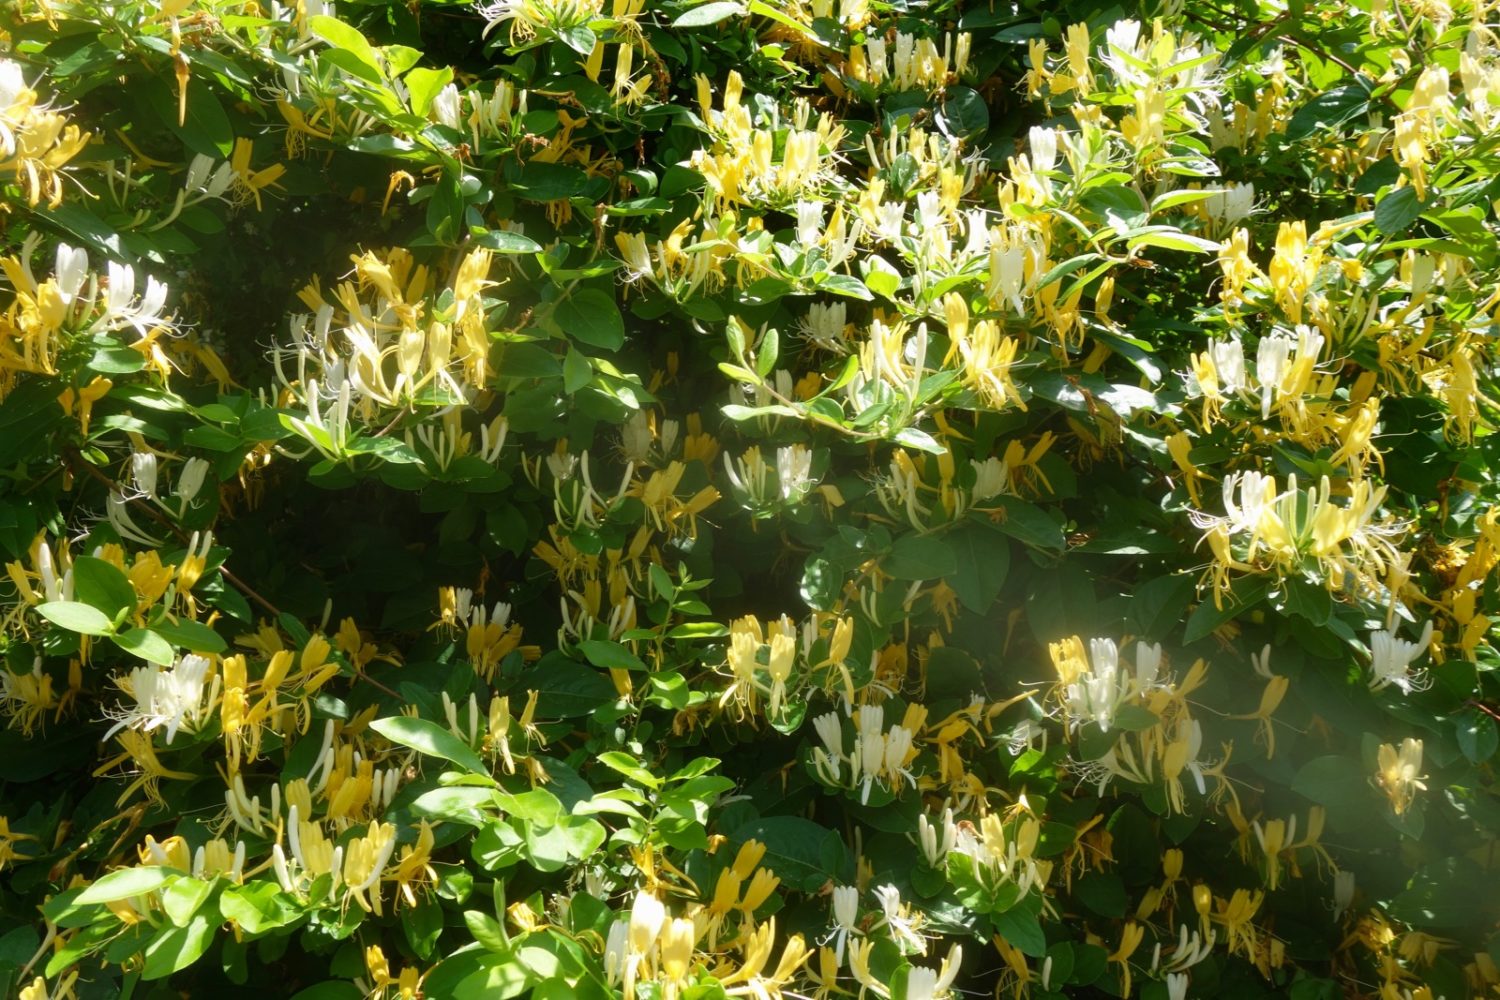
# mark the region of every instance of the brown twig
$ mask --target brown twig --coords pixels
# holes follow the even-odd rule
[[[185,532],[159,511],[135,497],[126,496],[117,483],[87,461],[75,451],[69,450],[68,459],[80,459],[76,462],[70,461],[70,466],[81,466],[86,473],[113,492],[120,493],[128,502],[174,534],[185,545],[189,539]],[[282,614],[278,608],[235,574],[222,563],[218,568],[224,579],[245,596],[274,616],[278,617]],[[395,690],[356,669],[353,675],[356,679],[367,683],[388,695],[399,700],[401,696]]]
[[[69,459],[81,459],[75,462],[70,461],[70,466],[82,468],[85,473],[105,486],[112,492],[120,493],[129,504],[171,532],[179,542],[188,543],[190,538],[182,529],[154,508],[135,497],[126,496],[118,484],[71,449],[68,454]],[[280,617],[279,609],[242,580],[225,565],[221,564],[219,570],[223,577],[241,593],[271,614]]]

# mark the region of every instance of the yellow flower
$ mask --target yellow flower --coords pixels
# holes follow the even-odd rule
[[[252,170],[250,162],[253,151],[253,141],[248,138],[236,138],[230,160],[230,164],[235,176],[234,189],[238,200],[242,203],[253,201],[258,211],[262,207],[260,192],[276,183],[285,172],[285,165],[277,164],[258,170]]]
[[[1423,742],[1419,739],[1405,738],[1399,750],[1391,744],[1381,744],[1378,750],[1376,782],[1386,793],[1396,814],[1401,815],[1412,805],[1418,791],[1427,789],[1423,781],[1426,776],[1419,774],[1422,768]]]

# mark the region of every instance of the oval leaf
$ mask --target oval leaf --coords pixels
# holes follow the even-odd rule
[[[377,720],[370,725],[373,730],[393,742],[416,750],[423,754],[447,760],[472,773],[489,774],[489,769],[477,753],[450,732],[426,720],[399,716]]]
[[[38,605],[36,609],[38,614],[54,624],[73,632],[93,636],[109,635],[113,630],[112,620],[101,611],[85,603],[70,601],[56,601]]]

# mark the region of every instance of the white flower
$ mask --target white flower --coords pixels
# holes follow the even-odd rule
[[[525,20],[526,6],[526,0],[495,0],[495,2],[475,5],[476,12],[488,22],[483,33],[486,37],[491,30],[506,20],[518,19]]]
[[[1136,647],[1136,681],[1138,694],[1147,691],[1156,686],[1162,660],[1162,648],[1160,644],[1149,644],[1143,641],[1138,641]]]
[[[184,515],[188,506],[197,496],[202,489],[211,464],[206,460],[197,457],[187,460],[179,472],[174,492],[181,502]]]
[[[628,939],[629,925],[627,921],[619,920],[611,924],[605,944],[604,967],[607,982],[612,986],[618,985],[624,970],[628,956]]]
[[[454,130],[461,130],[463,125],[461,117],[462,107],[462,99],[456,86],[450,83],[439,90],[433,99],[429,109],[429,115],[443,125]]]
[[[917,220],[924,231],[932,229],[942,223],[944,215],[940,193],[932,191],[923,191],[917,195]]]
[[[907,1000],[937,1000],[941,997],[946,996],[956,976],[962,960],[962,948],[957,944],[953,944],[941,965],[940,970],[935,971],[927,967],[913,966],[908,972],[905,995]]]
[[[796,241],[804,247],[815,247],[820,241],[824,222],[823,217],[823,204],[819,202],[804,201],[800,200],[796,203]]]
[[[989,245],[990,237],[988,226],[988,215],[984,209],[966,209],[963,214],[966,241],[963,254],[966,258],[986,253]]]
[[[1131,695],[1131,678],[1127,675],[1122,675],[1119,669],[1118,647],[1112,640],[1095,638],[1090,643],[1091,670],[1066,687],[1064,694],[1071,723],[1075,728],[1089,721],[1096,723],[1103,732],[1108,732],[1118,709]]]
[[[99,321],[105,329],[112,330],[132,326],[143,336],[152,329],[165,323],[162,315],[169,289],[154,277],[148,276],[144,293],[137,302],[135,295],[136,274],[133,268],[111,260],[107,266],[108,279],[105,295],[105,312]]]
[[[1262,419],[1268,418],[1274,392],[1279,387],[1284,376],[1289,369],[1295,342],[1286,334],[1278,333],[1261,339],[1257,347],[1256,368],[1256,379],[1261,388],[1262,408]]]
[[[812,488],[815,483],[811,476],[812,450],[799,443],[779,448],[777,452],[777,476],[780,493],[783,500],[794,503],[800,501]]]
[[[160,547],[161,541],[143,531],[130,516],[124,494],[111,490],[106,500],[106,519],[121,539],[150,547]]]
[[[1168,1000],[1186,1000],[1189,977],[1184,973],[1172,973],[1167,976],[1166,983]]]
[[[814,728],[830,755],[836,758],[842,757],[842,728],[837,716],[834,712],[827,712],[813,719]]]
[[[1406,694],[1426,688],[1430,683],[1424,670],[1411,671],[1410,666],[1429,647],[1433,632],[1433,623],[1429,620],[1426,624],[1419,640],[1412,642],[1397,638],[1393,629],[1373,632],[1370,638],[1371,665],[1372,671],[1369,686],[1373,692],[1394,685]]]
[[[1253,183],[1231,183],[1222,190],[1210,195],[1205,201],[1205,209],[1219,225],[1231,225],[1249,216],[1254,208],[1255,189]]]
[[[1152,972],[1159,970],[1171,973],[1181,973],[1204,960],[1212,954],[1217,938],[1217,931],[1210,930],[1205,938],[1196,930],[1190,932],[1189,927],[1183,923],[1179,928],[1178,943],[1163,963],[1160,959],[1161,943],[1156,945],[1156,955],[1152,964]]]
[[[578,457],[566,452],[555,452],[546,456],[546,463],[551,474],[558,482],[565,482],[571,479],[575,473],[578,462]]]
[[[8,59],[0,59],[0,111],[9,110],[28,89],[24,77],[23,71],[19,63]]]
[[[1352,903],[1356,887],[1356,877],[1354,872],[1347,870],[1340,870],[1334,873],[1334,912],[1335,920],[1339,919]]]
[[[127,677],[119,682],[121,689],[134,700],[135,705],[118,707],[106,715],[116,723],[104,736],[105,741],[125,727],[148,732],[165,726],[168,743],[172,741],[179,730],[194,732],[199,722],[211,713],[217,698],[219,679],[214,677],[211,684],[207,684],[211,662],[203,656],[185,655],[169,668],[153,665],[134,668]]]
[[[1147,62],[1144,49],[1138,47],[1142,26],[1136,20],[1122,20],[1117,22],[1106,31],[1106,44],[1099,57],[1122,82],[1138,85],[1146,83],[1150,78],[1146,72],[1133,63],[1132,59],[1142,62]]]
[[[637,410],[621,425],[621,449],[625,457],[630,461],[637,464],[644,464],[650,460],[653,441],[648,419],[645,411]]]
[[[108,279],[105,298],[106,315],[113,316],[124,315],[133,301],[136,276],[132,267],[110,260],[107,264]]]
[[[888,242],[895,243],[902,235],[905,212],[905,204],[901,202],[883,202],[877,210],[877,231],[880,237]]]
[[[933,868],[941,868],[945,861],[946,856],[955,846],[958,831],[951,808],[945,810],[942,819],[941,840],[937,825],[929,820],[925,813],[919,814],[918,832],[920,845],[927,864]]]
[[[847,306],[841,302],[830,304],[814,304],[810,306],[807,314],[799,323],[799,331],[812,343],[823,349],[843,354],[849,350],[844,343],[844,332],[847,321]]]
[[[71,304],[83,285],[88,276],[88,256],[86,250],[73,248],[65,244],[59,244],[56,255],[55,282],[65,303]]]
[[[893,885],[887,884],[875,888],[873,892],[883,912],[882,921],[894,942],[905,952],[926,953],[926,942],[917,931],[921,915],[913,916],[908,908],[902,904],[899,890]]]
[[[1031,165],[1035,171],[1042,172],[1051,171],[1055,165],[1058,145],[1056,130],[1033,125],[1028,132]]]
[[[156,494],[157,484],[157,458],[154,453],[147,451],[133,453],[131,457],[131,467],[133,483],[138,494],[143,497],[154,498]]]
[[[1221,384],[1230,392],[1237,393],[1244,391],[1248,386],[1245,357],[1242,343],[1237,336],[1223,340],[1211,340],[1209,347],[1209,353]]]
[[[1007,301],[1020,316],[1026,315],[1022,296],[1025,280],[1025,246],[1018,240],[1012,240],[1006,230],[996,229],[991,232],[989,251],[989,277],[985,292],[987,298]]]
[[[832,891],[832,912],[835,924],[840,929],[851,931],[855,930],[858,918],[858,888],[851,886],[835,886]]]

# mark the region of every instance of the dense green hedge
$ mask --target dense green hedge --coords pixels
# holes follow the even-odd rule
[[[0,265],[0,608],[0,989],[22,997],[581,998],[1293,997],[1410,1000],[1500,995],[1495,572],[1500,48],[1492,6],[1439,0],[916,3],[869,0],[499,0],[493,5],[375,0],[17,0],[0,10]]]

